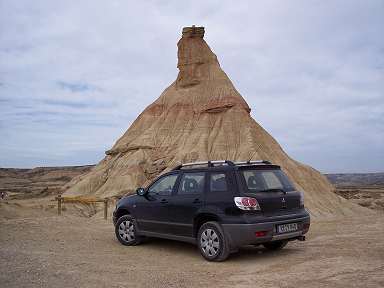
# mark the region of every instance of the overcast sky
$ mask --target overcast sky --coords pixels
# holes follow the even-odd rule
[[[206,28],[206,41],[218,57],[222,67],[251,108],[253,118],[275,137],[289,155],[324,172],[384,172],[384,1],[221,1],[51,1],[36,1],[0,0],[0,167],[23,167],[95,164],[104,157],[104,151],[110,148],[144,108],[154,101],[177,76],[177,43],[183,26],[200,25]]]

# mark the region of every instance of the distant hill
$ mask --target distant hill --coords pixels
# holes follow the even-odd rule
[[[0,168],[0,192],[6,192],[16,197],[31,197],[44,196],[52,194],[58,194],[61,190],[64,184],[65,184],[73,178],[79,175],[89,172],[94,166],[92,165],[87,165],[85,166],[50,167],[38,167],[31,169],[5,168]]]
[[[379,172],[381,173],[356,173],[334,174],[325,174],[325,175],[332,184],[339,186],[372,186],[370,185],[379,186],[384,186],[384,172]]]
[[[31,169],[5,168],[0,168],[0,192],[4,191],[13,194],[27,194],[29,196],[43,196],[49,194],[55,194],[59,193],[64,185],[75,177],[82,174],[87,173],[95,166],[93,165],[86,165],[84,166],[48,167],[39,167]],[[331,183],[341,188],[345,187],[368,186],[375,186],[373,188],[377,186],[384,187],[384,172],[379,173],[364,173],[334,174],[325,174],[325,175]]]

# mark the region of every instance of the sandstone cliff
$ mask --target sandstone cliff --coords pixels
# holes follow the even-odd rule
[[[293,181],[299,190],[305,191],[306,203],[313,215],[330,214],[349,214],[353,211],[365,209],[352,204],[331,192],[333,188],[324,176],[317,171],[290,158],[282,149],[275,139],[251,118],[249,106],[235,88],[229,78],[221,68],[216,56],[204,40],[204,27],[185,27],[178,45],[178,65],[179,73],[176,80],[162,93],[158,99],[144,110],[124,134],[106,154],[105,158],[90,172],[70,182],[66,194],[92,194],[104,197],[118,195],[134,191],[137,187],[145,185],[159,174],[168,171],[178,164],[193,161],[226,159],[235,161],[265,159],[280,165]]]

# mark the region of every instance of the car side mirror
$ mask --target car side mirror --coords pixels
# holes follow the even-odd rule
[[[147,192],[144,188],[140,187],[139,189],[138,187],[136,191],[137,195],[141,196],[145,196],[147,193]]]

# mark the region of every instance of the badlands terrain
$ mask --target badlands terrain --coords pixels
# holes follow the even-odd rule
[[[182,163],[200,161],[225,159],[237,161],[265,159],[279,165],[299,190],[305,191],[306,203],[313,216],[346,215],[368,215],[367,210],[334,194],[332,185],[320,172],[309,166],[299,162],[290,157],[279,144],[252,116],[250,106],[238,91],[220,65],[218,58],[204,39],[205,27],[183,27],[181,37],[177,43],[177,63],[178,73],[176,79],[162,92],[158,98],[144,109],[111,148],[105,152],[105,157],[88,173],[74,178],[66,185],[64,196],[115,197],[134,192],[137,187],[146,186],[158,175],[169,171]]]
[[[178,43],[177,77],[153,103],[149,105],[106,153],[105,157],[96,166],[23,169],[0,169],[0,191],[9,195],[0,202],[0,287],[247,287],[384,287],[384,240],[383,186],[380,182],[357,184],[348,180],[339,185],[337,181],[346,177],[327,175],[335,184],[337,189],[318,171],[289,157],[276,140],[251,117],[250,108],[221,67],[217,57],[204,40],[205,28],[192,26],[183,28],[181,38]],[[281,166],[298,189],[305,192],[306,204],[312,216],[312,224],[306,242],[293,242],[280,252],[269,252],[259,247],[245,247],[223,263],[209,263],[200,256],[196,247],[188,244],[155,239],[136,247],[124,247],[115,240],[111,214],[116,199],[140,186],[145,186],[159,174],[165,172],[182,163],[208,159],[252,160],[266,159]],[[92,197],[109,198],[110,207],[108,220],[103,220],[102,203],[88,203]],[[55,196],[62,194],[73,202],[63,203],[62,215],[58,217]]]
[[[374,211],[373,215],[361,217],[360,216],[314,217],[310,231],[305,242],[292,242],[281,252],[269,252],[260,247],[246,246],[223,263],[207,263],[193,245],[166,240],[155,239],[136,247],[125,247],[119,244],[115,238],[110,215],[107,221],[103,219],[102,206],[71,203],[65,203],[62,216],[57,216],[57,206],[54,198],[69,179],[91,169],[87,167],[37,168],[30,170],[0,169],[0,189],[9,193],[8,199],[0,201],[0,279],[1,287],[194,287],[203,285],[207,287],[289,287],[384,287],[384,213],[374,205],[363,205]],[[338,193],[361,205],[357,197],[366,201],[377,201],[377,195],[383,196],[383,188],[367,189],[370,183],[363,182],[363,189],[356,183],[349,182],[344,190],[359,191],[351,198],[348,193]],[[111,202],[109,212],[114,208]],[[326,176],[333,182],[331,175]]]
[[[371,208],[371,209],[384,211],[384,173],[356,173],[352,174],[328,174],[326,175],[329,181],[334,184],[336,188],[335,193],[361,206]]]

